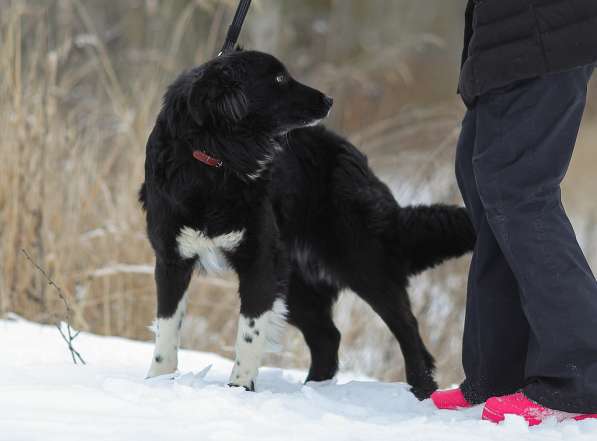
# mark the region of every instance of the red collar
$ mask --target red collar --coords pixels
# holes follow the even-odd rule
[[[199,150],[194,150],[193,153],[193,157],[197,160],[211,167],[219,168],[222,167],[223,163],[221,160],[212,157],[208,155],[204,152]]]

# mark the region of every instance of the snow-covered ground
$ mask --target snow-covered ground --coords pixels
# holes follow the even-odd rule
[[[436,411],[428,400],[420,403],[409,392],[405,385],[353,380],[354,376],[344,373],[337,383],[303,385],[304,372],[264,368],[259,376],[256,394],[227,387],[226,382],[231,366],[231,361],[212,354],[184,351],[180,355],[181,372],[175,380],[165,379],[143,380],[153,350],[151,344],[84,334],[78,337],[75,345],[87,362],[86,366],[74,365],[56,329],[18,320],[0,320],[0,441],[40,440],[81,441],[143,440],[258,441],[326,440],[456,441],[597,440],[597,421],[557,423],[550,421],[537,428],[528,429],[520,419],[512,418],[498,426],[479,420],[481,409],[477,408],[463,412]]]

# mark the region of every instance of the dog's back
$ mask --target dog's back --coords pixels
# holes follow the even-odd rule
[[[471,250],[475,242],[475,234],[468,215],[463,208],[441,205],[418,207],[400,207],[387,185],[380,180],[369,167],[367,157],[348,141],[323,127],[319,126],[294,130],[285,139],[285,148],[273,165],[272,197],[279,225],[288,242],[300,237],[315,241],[323,254],[331,257],[332,264],[356,253],[360,255],[373,243],[388,250],[385,257],[395,259],[394,270],[406,277],[438,264],[445,259],[459,256]]]

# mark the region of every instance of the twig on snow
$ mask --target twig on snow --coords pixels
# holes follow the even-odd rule
[[[55,325],[63,339],[67,345],[71,355],[74,364],[77,364],[78,359],[82,364],[86,364],[79,352],[73,347],[73,342],[77,337],[81,331],[72,332],[74,331],[71,325],[72,310],[62,290],[52,279],[43,268],[39,266],[25,249],[20,250],[27,259],[42,275],[46,280],[49,286],[53,287],[57,294],[64,304],[66,312],[66,334],[62,328],[62,322],[58,321]]]

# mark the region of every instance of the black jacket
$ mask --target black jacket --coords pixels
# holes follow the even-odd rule
[[[460,93],[467,104],[472,104],[477,96],[495,88],[505,86],[515,81],[567,70],[597,61],[597,0],[469,0],[466,13],[465,42],[459,88]]]

